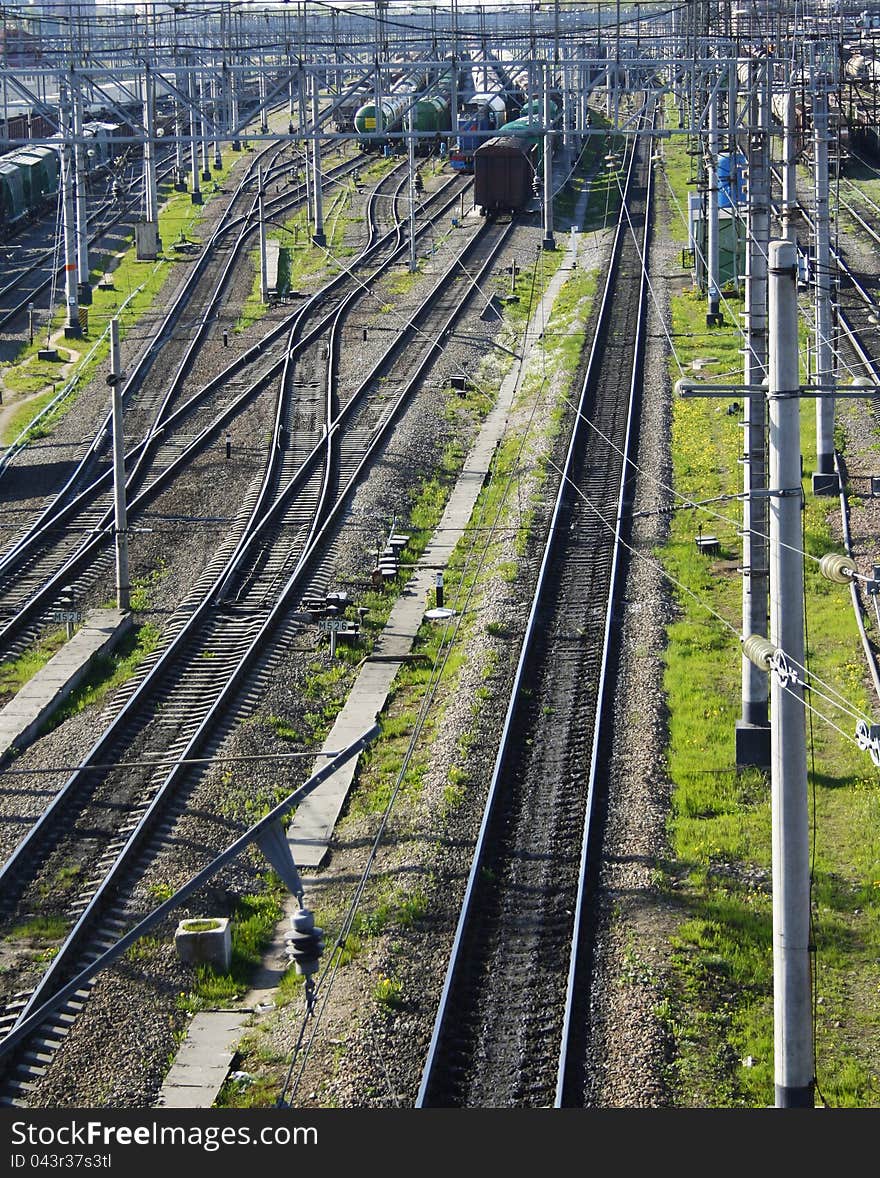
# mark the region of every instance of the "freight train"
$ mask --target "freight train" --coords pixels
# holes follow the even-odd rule
[[[36,140],[47,138],[55,133],[57,124],[52,122],[43,114],[22,112],[10,115],[5,119],[0,119],[0,145],[5,149],[11,150],[13,146],[23,146],[17,141]]]
[[[359,150],[368,151],[380,148],[391,150],[391,133],[409,130],[409,117],[412,110],[412,127],[419,137],[414,148],[418,154],[427,154],[437,145],[441,134],[448,133],[452,128],[451,92],[453,75],[451,64],[444,68],[436,82],[423,70],[412,71],[395,83],[389,95],[381,100],[377,111],[375,100],[367,102],[359,108],[354,117],[354,127],[359,140]]]
[[[849,133],[849,122],[842,110],[836,93],[831,91],[828,95],[828,115],[827,132],[829,172],[833,175],[841,173],[850,154]],[[808,91],[800,90],[795,103],[795,144],[797,156],[805,163],[812,164],[814,159],[814,133],[811,102]],[[778,126],[784,126],[787,97],[786,92],[777,92],[772,95],[771,106],[774,123]]]
[[[522,107],[519,117],[501,125],[498,130],[498,136],[515,136],[534,146],[543,140],[544,128],[543,121],[544,113],[542,100],[535,99],[528,102]],[[551,99],[548,104],[551,128],[558,124],[560,117],[560,109],[556,102]]]
[[[487,140],[474,151],[474,202],[483,216],[512,215],[525,209],[535,194],[534,181],[543,174],[544,146],[543,103],[540,99],[525,104],[519,118],[507,122],[499,128],[498,135]],[[549,100],[551,126],[557,125],[561,113],[555,101]]]
[[[355,118],[362,107],[367,103],[369,96],[369,88],[367,84],[362,84],[339,101],[334,113],[334,124],[337,132],[353,132],[355,128]]]
[[[60,135],[56,134],[45,144],[25,147],[0,155],[0,240],[6,240],[29,221],[33,221],[55,204],[60,183],[61,161]],[[83,125],[83,135],[88,144],[85,156],[86,176],[90,176],[112,166],[117,158],[125,153],[125,145],[116,141],[127,129],[123,125],[97,122]]]
[[[389,142],[386,135],[401,130],[404,118],[418,93],[425,90],[429,80],[423,70],[409,72],[393,84],[389,93],[377,105],[374,98],[360,106],[354,117],[354,127],[359,139],[359,146],[362,151],[374,150],[386,146]]]

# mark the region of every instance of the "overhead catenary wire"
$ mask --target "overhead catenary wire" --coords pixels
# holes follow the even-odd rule
[[[741,642],[742,636],[740,627],[727,619],[695,591],[668,572],[658,559],[646,555],[624,539],[615,521],[608,518],[573,481],[568,479],[575,493],[632,556],[654,568],[665,580],[690,597],[704,610]],[[812,674],[803,664],[789,659],[789,664],[799,672],[799,682],[813,694],[853,718],[869,721],[870,717],[864,710],[853,704],[832,685]],[[808,697],[803,702],[854,746],[859,747],[856,737],[846,731],[828,715],[819,711]],[[563,478],[563,471],[550,460],[549,465]]]

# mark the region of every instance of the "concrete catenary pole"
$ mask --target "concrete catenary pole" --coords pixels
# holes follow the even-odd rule
[[[814,1093],[810,950],[810,879],[806,744],[803,688],[792,678],[785,684],[779,669],[771,674],[771,782],[775,1093],[777,1107],[813,1107]],[[801,546],[801,497],[800,406],[798,362],[796,248],[788,241],[773,241],[769,251],[770,290],[769,441],[770,530],[770,640],[791,667],[800,669],[805,663],[803,598],[804,576]]]
[[[191,204],[202,205],[203,199],[200,188],[197,119],[196,84],[194,69],[191,67],[188,77],[188,94],[190,110],[190,143],[191,165]]]
[[[201,147],[201,176],[203,183],[211,180],[210,160],[209,127],[207,113],[209,86],[206,73],[203,69],[200,74],[199,87]]]
[[[261,301],[265,304],[269,302],[268,287],[268,267],[266,233],[266,225],[264,211],[264,191],[262,166],[258,166],[257,174],[258,194],[259,247],[260,253],[260,281]]]
[[[831,277],[827,78],[814,72],[813,114],[814,132],[815,247],[815,381],[819,386],[831,384],[834,376],[831,309]],[[816,399],[817,468],[813,475],[813,492],[817,494],[837,494],[839,488],[834,466],[834,397],[826,395]]]
[[[708,117],[708,129],[707,256],[707,290],[708,294],[707,317],[707,324],[711,326],[720,323],[720,259],[719,236],[719,165],[720,143],[718,128],[718,104],[717,91],[714,87],[709,100]]]
[[[71,70],[70,78],[74,143],[76,223],[78,282],[79,303],[86,305],[91,304],[90,264],[88,244],[88,222],[86,178],[88,161],[83,136],[82,95],[76,74]]]
[[[555,248],[553,212],[553,158],[554,134],[550,111],[550,92],[552,81],[552,69],[549,64],[545,68],[543,78],[543,114],[544,132],[543,155],[543,204],[544,232],[542,244],[544,249],[550,250]]]
[[[148,63],[144,69],[142,97],[143,103],[143,124],[145,132],[143,159],[145,195],[145,221],[152,225],[158,225],[158,203],[155,158],[154,93],[155,86],[153,74]]]
[[[116,576],[117,604],[119,610],[127,612],[130,608],[130,588],[124,458],[124,444],[121,403],[122,370],[118,320],[114,318],[110,323],[110,378],[112,413],[115,528]]]
[[[409,272],[413,273],[417,270],[415,220],[415,170],[414,145],[414,118],[415,104],[411,103],[408,115],[408,135],[407,139],[408,159],[408,189],[409,211]]]
[[[77,338],[82,334],[79,320],[77,250],[74,187],[75,175],[71,142],[72,134],[72,120],[70,96],[66,88],[61,86],[59,96],[59,112],[62,137],[61,161],[62,209],[66,311],[63,331],[66,338]]]
[[[793,89],[789,89],[785,95],[783,131],[782,162],[782,194],[781,213],[782,237],[796,245],[797,237],[795,223],[795,216],[798,204],[796,183],[797,177],[797,148],[795,118],[796,114],[795,93]]]
[[[312,123],[314,135],[312,142],[314,219],[314,231],[312,238],[314,244],[323,247],[326,243],[323,219],[322,195],[321,149],[318,131],[319,109],[319,82],[317,74],[313,74],[311,79],[312,89],[311,97],[312,103]]]
[[[305,196],[306,200],[306,219],[310,225],[313,220],[313,207],[311,173],[311,166],[308,154],[308,146],[306,142],[303,146]],[[306,129],[308,121],[306,110],[306,74],[301,64],[298,71],[299,130],[302,134]]]
[[[752,390],[747,393],[744,426],[743,588],[743,634],[766,637],[768,578],[767,559],[766,438],[766,399],[759,390],[767,374],[767,254],[770,232],[769,149],[766,64],[750,68],[747,122],[748,216],[745,295],[746,333],[743,383]],[[744,655],[742,662],[742,718],[735,724],[736,765],[768,766],[770,753],[767,677]]]
[[[178,93],[174,97],[175,170],[175,191],[186,191],[186,176],[184,142],[184,128],[185,106],[182,96],[185,84],[184,77],[180,70],[175,68],[175,87]],[[179,61],[175,29],[175,50],[174,65],[177,66]],[[175,23],[178,18],[175,13]]]
[[[222,114],[223,110],[221,80],[218,72],[213,78],[211,87],[214,137],[213,142],[213,166],[215,170],[222,170],[223,164],[221,146],[222,122]]]
[[[454,143],[458,125],[459,103],[459,74],[461,66],[458,42],[458,7],[457,0],[453,0],[452,6],[451,51],[450,67],[451,71],[450,98],[450,117],[451,135],[447,146],[450,151]]]

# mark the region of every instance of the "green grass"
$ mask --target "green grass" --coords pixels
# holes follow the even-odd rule
[[[46,723],[44,732],[51,731],[69,717],[79,713],[89,706],[101,703],[114,690],[131,677],[145,657],[155,649],[161,638],[161,630],[154,623],[144,623],[125,636],[114,651],[96,658],[91,665],[87,677],[74,691]]]
[[[66,935],[69,922],[62,917],[48,916],[37,916],[13,927],[5,936],[5,940],[27,940],[39,944],[60,939]]]
[[[680,916],[672,943],[671,974],[661,1012],[676,1046],[668,1076],[675,1105],[760,1108],[774,1103],[771,856],[769,778],[757,769],[737,771],[734,762],[734,727],[740,711],[741,582],[737,575],[721,572],[695,550],[694,538],[700,526],[720,537],[723,558],[740,557],[738,503],[715,504],[725,520],[698,510],[677,510],[660,557],[676,584],[677,618],[668,631],[664,679],[670,717],[667,765],[674,786],[668,828],[672,855],[663,883]],[[816,945],[816,1066],[820,1093],[832,1106],[875,1106],[880,1096],[875,1041],[880,1024],[874,999],[880,978],[880,839],[876,834],[880,812],[875,771],[852,742],[852,721],[841,719],[842,733],[808,712],[809,802],[813,825],[812,906]],[[741,488],[739,415],[727,416],[723,400],[697,398],[675,400],[672,437],[675,488],[692,499],[737,494]],[[809,669],[841,691],[856,708],[869,709],[856,631],[845,589],[821,578],[814,560],[804,561]],[[707,380],[741,378],[740,342],[730,328],[705,331],[705,300],[685,295],[672,300],[675,349],[685,368],[695,356],[717,357],[702,373]],[[802,414],[804,477],[803,548],[811,556],[836,549],[827,520],[836,503],[811,496],[809,474],[815,462],[815,406],[806,400]],[[683,144],[665,149],[667,175],[681,183],[688,173]]]
[[[0,664],[0,697],[16,694],[53,656],[63,646],[66,639],[66,632],[63,628],[43,637],[35,646],[30,647],[13,660],[9,660]]]

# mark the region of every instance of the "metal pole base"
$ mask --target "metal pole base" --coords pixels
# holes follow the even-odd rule
[[[780,1108],[815,1108],[814,1091],[814,1083],[811,1083],[802,1087],[796,1087],[775,1085],[775,1107]]]
[[[187,185],[186,181],[179,180],[174,183],[174,190],[180,192],[187,191]]]
[[[812,476],[812,486],[813,494],[818,495],[838,495],[840,489],[839,478],[836,473],[824,473],[814,472]]]
[[[72,324],[64,326],[63,333],[65,338],[69,339],[82,337],[82,327],[78,324]]]
[[[242,145],[240,140],[234,140],[231,145],[231,150],[235,152],[240,152],[242,149]]]
[[[213,165],[214,170],[221,170],[223,166],[221,157],[218,156],[214,158]]]
[[[737,719],[735,729],[735,763],[738,768],[749,767],[770,768],[771,760],[771,732],[769,724],[753,724]]]
[[[714,326],[718,326],[720,327],[724,325],[724,320],[723,315],[718,311],[706,313],[706,325],[710,327]]]
[[[326,237],[323,231],[312,234],[312,243],[322,247],[326,245]]]
[[[200,191],[196,191],[191,193],[191,203],[195,205],[200,205],[203,203],[203,199],[202,195]]]
[[[201,174],[201,179],[204,181],[208,181],[212,178],[210,169],[204,169]]]
[[[547,250],[555,250],[556,246],[554,235],[546,235],[542,241],[542,249]]]

